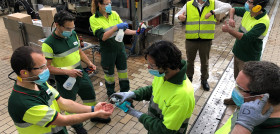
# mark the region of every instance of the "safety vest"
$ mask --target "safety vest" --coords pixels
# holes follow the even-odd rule
[[[250,12],[246,11],[243,16],[243,18],[241,24],[240,29],[243,33],[247,33],[249,31],[256,25],[262,23],[266,25],[266,29],[264,33],[258,37],[260,39],[264,39],[265,35],[266,36],[269,26],[269,22],[270,22],[269,18],[267,14],[263,16],[263,17],[257,20],[257,19],[254,18],[256,17],[251,17],[251,16]]]
[[[80,57],[79,49],[80,45],[79,40],[76,34],[77,33],[73,31],[71,36],[70,37],[66,39],[59,37],[54,33],[46,39],[46,40],[42,45],[42,51],[45,57],[48,58],[52,59],[52,61],[51,65],[58,68],[63,69],[74,69],[80,65],[81,58]]]
[[[203,10],[201,14],[199,13],[196,0],[193,0],[188,2],[186,8],[187,12],[186,29],[185,33],[186,39],[199,39],[197,38],[206,39],[214,39],[215,28],[216,20],[213,14],[212,16],[211,16],[207,19],[205,19],[205,15],[210,12],[210,11],[215,9],[215,2],[214,0],[210,0],[206,2],[203,8]]]

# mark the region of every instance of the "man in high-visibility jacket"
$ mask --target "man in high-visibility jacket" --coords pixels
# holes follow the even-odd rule
[[[238,124],[244,127],[254,134],[261,134],[265,133],[272,134],[276,134],[280,133],[280,128],[279,124],[280,120],[280,100],[279,96],[280,92],[280,68],[275,64],[270,62],[262,61],[249,61],[244,64],[243,70],[240,71],[236,79],[236,86],[233,90],[232,94],[232,98],[235,104],[239,107],[241,106],[241,109],[238,108],[222,127],[214,134],[228,134],[234,131],[234,125]],[[258,116],[255,118],[245,117],[249,114],[254,114],[249,111],[253,110],[252,112],[260,111],[264,115]],[[258,108],[264,108],[262,109],[250,109],[254,106],[264,102],[261,101],[268,98],[268,100],[263,106]],[[264,97],[266,93],[270,97]],[[243,102],[249,102],[249,104],[246,104]],[[256,100],[258,102],[252,102]],[[246,107],[243,107],[244,103]],[[250,115],[253,117],[255,115]],[[270,117],[267,119],[265,118]]]
[[[262,99],[257,99],[254,101],[247,102],[241,105],[241,107],[239,111],[238,117],[236,121],[235,125],[232,131],[231,130],[231,134],[251,134],[253,128],[261,124],[267,120],[271,115],[273,111],[273,107],[271,105],[269,109],[268,109],[265,107],[268,101],[269,95],[270,94],[264,94]],[[263,111],[266,110],[268,111]],[[244,112],[245,111],[247,112]]]
[[[91,62],[81,49],[80,46],[79,40],[75,31],[74,30],[75,27],[74,22],[75,18],[71,14],[66,11],[61,11],[55,14],[54,20],[56,27],[55,31],[48,37],[42,45],[42,50],[47,60],[47,65],[50,71],[50,73],[55,75],[55,79],[57,83],[57,87],[58,91],[62,97],[73,100],[76,100],[76,95],[78,94],[82,100],[85,105],[94,106],[96,103],[96,98],[93,86],[91,81],[88,76],[86,72],[82,71],[83,69],[80,63],[82,61],[86,63],[88,67],[92,67],[95,71],[96,66]],[[71,90],[67,90],[62,86],[69,77],[76,77],[76,82]],[[82,124],[79,124],[71,126],[77,131],[84,131]],[[106,120],[100,120],[106,123],[110,121],[110,119]],[[98,119],[93,119],[90,121],[95,121]]]
[[[230,10],[230,14],[229,25],[225,23],[222,28],[223,32],[227,32],[236,38],[236,40],[232,52],[233,50],[234,56],[234,77],[236,78],[239,72],[242,68],[244,64],[244,62],[249,61],[259,61],[261,56],[263,41],[263,40],[267,33],[269,26],[270,21],[266,11],[264,8],[265,8],[268,2],[268,0],[249,0],[245,3],[245,7],[235,7]],[[234,15],[236,15],[242,17],[241,25],[238,32],[228,26],[235,27]]]
[[[49,69],[47,67],[47,61],[41,51],[34,49],[29,46],[24,46],[15,50],[11,58],[11,66],[14,72],[17,76],[12,92],[9,98],[8,105],[8,111],[18,131],[18,133],[23,134],[68,134],[65,126],[83,122],[84,121],[95,117],[108,118],[112,114],[113,106],[104,102],[99,103],[94,106],[88,106],[80,104],[68,99],[64,99],[55,89],[46,82],[50,75]],[[106,112],[100,109],[104,106],[107,106],[110,105],[112,109]],[[64,115],[59,112],[64,111],[75,113],[78,113],[74,115]],[[9,77],[10,79],[14,79]]]
[[[216,0],[191,0],[186,3],[186,9],[183,8],[182,14],[177,16],[180,21],[186,21],[186,35],[185,33],[186,40],[185,44],[186,48],[187,60],[188,65],[187,66],[187,74],[188,78],[192,81],[194,72],[194,61],[198,50],[200,58],[201,64],[201,83],[204,90],[209,91],[210,88],[207,81],[209,77],[209,71],[208,67],[209,55],[212,43],[212,41],[214,38],[216,20],[214,16],[216,14],[225,13],[231,8],[230,4],[226,3]]]
[[[149,134],[185,134],[188,126],[188,122],[191,116],[194,109],[195,104],[194,91],[193,87],[191,83],[186,76],[187,64],[185,60],[181,60],[181,52],[173,43],[165,41],[160,41],[153,44],[149,47],[145,53],[145,57],[147,61],[148,65],[149,73],[153,75],[154,79],[152,85],[140,88],[132,92],[123,92],[115,93],[111,96],[117,98],[121,100],[121,103],[130,98],[138,101],[145,100],[150,100],[149,109],[147,114],[141,112],[134,109],[130,107],[127,113],[133,116],[138,118],[139,122],[141,122],[148,131]]]
[[[237,7],[233,8],[230,10],[230,14],[229,25],[225,23],[222,28],[223,32],[227,32],[236,38],[235,44],[234,44],[232,52],[234,53],[234,78],[236,79],[237,76],[239,72],[243,67],[245,62],[250,61],[259,61],[261,57],[262,50],[263,44],[263,40],[267,33],[269,26],[270,21],[266,11],[264,8],[265,8],[268,2],[268,0],[249,0],[245,3],[245,7]],[[235,27],[234,15],[240,16],[243,17],[241,23],[241,27],[240,25],[239,31],[236,31],[228,26]],[[233,104],[231,100],[232,99],[225,99],[224,103],[227,104]]]

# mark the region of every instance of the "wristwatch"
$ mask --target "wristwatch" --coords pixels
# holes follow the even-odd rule
[[[212,11],[214,10],[210,10],[210,12],[213,16],[214,15],[216,14]]]

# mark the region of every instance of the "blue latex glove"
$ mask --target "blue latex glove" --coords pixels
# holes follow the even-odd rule
[[[141,28],[140,32],[136,32],[136,35],[139,35],[144,33],[146,29],[145,28]]]
[[[245,104],[242,104],[240,109],[236,123],[246,128],[251,132],[253,131],[254,127],[260,124],[269,118],[271,113],[273,112],[273,108],[272,107],[263,114],[262,113],[263,108],[268,100],[269,96],[268,94],[265,94],[262,100],[257,99],[257,100],[244,103]]]
[[[128,28],[128,24],[125,22],[123,23],[117,24],[117,28],[119,29],[123,29]]]

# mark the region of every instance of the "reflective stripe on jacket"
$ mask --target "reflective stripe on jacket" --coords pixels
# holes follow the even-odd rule
[[[197,38],[206,39],[214,39],[215,29],[216,20],[213,14],[212,16],[211,16],[207,19],[205,19],[205,15],[210,12],[210,11],[215,9],[215,2],[216,1],[212,0],[207,1],[202,9],[202,13],[200,13],[198,8],[196,0],[192,0],[192,1],[187,2],[187,11],[186,30],[185,35],[186,39],[199,39]]]
[[[265,35],[266,36],[269,26],[269,22],[270,22],[269,18],[267,14],[261,18],[257,20],[257,19],[254,18],[256,17],[251,17],[251,16],[250,12],[246,11],[243,17],[241,24],[240,29],[243,33],[247,33],[249,31],[256,25],[262,23],[266,25],[266,29],[264,33],[260,36],[259,35],[258,39],[264,39]]]
[[[47,39],[42,45],[42,51],[45,57],[51,59],[52,59],[52,61],[51,65],[58,68],[63,69],[74,69],[80,65],[81,58],[80,55],[79,49],[80,45],[79,40],[76,33],[74,31],[70,37],[65,39],[60,37],[59,37],[54,33],[49,37]]]

